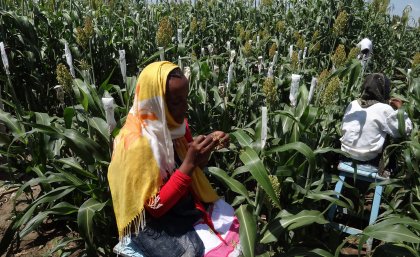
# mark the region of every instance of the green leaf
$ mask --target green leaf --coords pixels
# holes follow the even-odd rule
[[[88,137],[75,130],[71,129],[66,129],[63,134],[66,141],[71,147],[78,155],[80,157],[84,160],[89,164],[94,162],[94,156],[98,160],[102,160],[102,161],[107,159],[102,151],[103,147]]]
[[[389,224],[381,222],[376,224],[368,226],[364,229],[362,233],[367,236],[387,242],[399,242],[420,243],[420,238],[411,231],[405,226],[401,224]]]
[[[127,91],[129,99],[132,99],[134,95],[134,93],[137,83],[137,77],[135,76],[130,76],[132,77],[127,77],[127,82],[126,87],[127,85]]]
[[[108,126],[105,120],[102,119],[98,117],[94,117],[92,118],[88,118],[88,121],[91,126],[97,130],[106,141],[109,145],[109,141],[110,139],[108,133]]]
[[[324,224],[328,223],[321,212],[314,210],[304,210],[295,215],[288,213],[282,212],[268,224],[267,229],[262,238],[260,243],[269,243],[277,241],[278,239],[285,230],[285,229],[290,230],[296,229],[305,226],[315,223]]]
[[[295,142],[299,141],[300,137],[300,130],[298,124],[299,123],[293,123],[290,136],[289,141],[290,142]]]
[[[306,248],[302,247],[297,247],[299,248],[294,248],[286,253],[284,254],[279,255],[279,257],[333,257],[334,255],[325,250],[317,248],[315,249],[310,250]]]
[[[61,239],[60,239],[54,247],[48,250],[47,254],[43,256],[55,256],[52,254],[63,249],[70,243],[76,241],[80,240],[80,238],[76,238],[70,237],[72,238],[65,237]]]
[[[78,161],[74,158],[70,158],[62,158],[54,161],[64,164],[72,168],[72,170],[76,172],[80,175],[84,177],[92,179],[97,180],[97,176],[82,168],[82,167]],[[63,166],[63,170],[64,169],[67,167]]]
[[[257,225],[254,216],[252,215],[253,211],[250,205],[242,205],[236,210],[236,214],[239,220],[240,226],[240,240],[242,248],[243,255],[246,257],[251,257],[255,256],[256,229]]]
[[[270,154],[279,152],[283,152],[291,150],[295,150],[299,152],[305,156],[308,161],[311,172],[315,167],[315,155],[311,148],[305,144],[301,142],[294,142],[285,145],[279,146],[274,147],[266,151],[267,154]]]
[[[213,108],[217,108],[219,106],[223,103],[223,101],[220,96],[219,93],[218,87],[214,86],[215,87],[212,87],[210,91],[214,92],[213,93],[213,97],[214,103]]]
[[[258,183],[267,194],[274,203],[280,208],[280,203],[273,188],[269,179],[268,174],[261,160],[253,149],[249,147],[245,147],[244,151],[241,152],[240,157],[241,161],[249,168],[249,170]]]
[[[63,138],[62,132],[62,128],[58,128],[54,126],[48,126],[40,124],[25,122],[22,123],[29,126],[30,126],[35,129],[34,130],[34,131],[50,135],[51,136],[59,138]]]
[[[95,85],[87,84],[85,85],[87,86],[90,98],[88,99],[92,102],[90,104],[94,106],[96,111],[95,113],[96,115],[100,115],[100,113],[103,117],[105,115],[105,111],[104,113],[102,102],[98,95]]]
[[[273,219],[268,223],[267,228],[261,240],[260,239],[260,243],[265,244],[273,242],[276,242],[286,230],[286,229],[282,224],[280,219]]]
[[[0,109],[0,121],[3,121],[8,128],[12,131],[12,133],[15,137],[19,137],[23,136],[25,132],[24,128],[20,122],[9,113],[5,112],[4,111]]]
[[[209,66],[207,62],[201,62],[200,65],[200,80],[203,80],[204,81],[208,79],[211,75],[211,71]]]
[[[72,125],[73,121],[73,116],[74,118],[75,113],[74,109],[70,107],[66,107],[63,114],[65,123],[65,127],[68,129],[70,129]]]
[[[234,132],[230,135],[234,136],[239,143],[242,147],[251,146],[252,142],[252,138],[245,133],[246,132],[242,130],[238,130]]]
[[[404,114],[404,110],[403,108],[399,108],[397,113],[398,127],[399,135],[403,137],[406,135],[405,130],[405,123]]]
[[[322,249],[316,248],[318,249],[314,249],[309,252],[317,254],[317,256],[326,257],[334,257],[332,256],[334,255],[329,252],[323,249]]]
[[[35,112],[36,122],[37,124],[41,124],[46,126],[50,126],[51,124],[51,120],[50,116],[46,113]]]
[[[296,108],[295,109],[295,117],[299,117],[299,119],[300,119],[306,110],[307,108],[308,103],[307,102],[309,92],[308,91],[306,87],[306,86],[303,85],[299,87],[298,103]]]
[[[359,60],[353,60],[349,77],[348,87],[351,89],[352,88],[356,88],[354,87],[357,86],[358,79],[359,80],[362,69],[362,66]]]
[[[247,199],[248,203],[252,204],[252,202],[250,198],[247,190],[244,185],[240,182],[228,176],[226,172],[219,168],[215,167],[209,167],[208,169],[210,173],[214,175],[216,178],[225,183],[228,187],[228,188],[237,193],[243,196]]]
[[[102,82],[100,86],[101,89],[108,91],[110,88],[108,87],[109,81],[111,78],[114,72],[116,66],[114,66],[114,67],[110,73],[109,74],[105,81]]]
[[[82,90],[79,91],[82,93],[82,98],[81,102],[80,102],[83,107],[85,112],[89,111],[88,110],[89,103],[89,99],[87,93],[86,93]]]
[[[65,215],[69,215],[78,211],[79,209],[78,207],[67,202],[61,202],[57,204],[50,209],[54,214]]]
[[[290,131],[295,123],[296,122],[297,122],[296,118],[295,118],[292,113],[291,115],[284,116],[283,115],[281,119],[282,123],[282,130],[283,134],[285,134]],[[284,113],[285,112],[287,113],[291,112],[291,108],[287,106],[286,105]]]
[[[340,149],[336,149],[331,147],[327,147],[323,148],[319,148],[313,151],[314,155],[321,154],[329,152],[333,152],[349,157],[348,153],[345,152]]]
[[[60,173],[56,173],[55,176],[63,178],[64,179],[62,180],[68,182],[66,183],[75,187],[78,187],[82,185],[85,185],[85,182],[69,172],[66,171],[55,166],[54,166],[59,172]]]
[[[285,110],[278,110],[269,114],[269,115],[280,116],[284,118],[288,118],[295,122],[299,122],[290,110],[290,107],[286,107]],[[284,133],[286,132],[285,130]]]
[[[270,255],[271,257],[270,252],[266,252],[264,253],[256,256],[259,257],[270,257]]]
[[[310,106],[307,106],[307,107],[304,112],[300,118],[300,123],[301,121],[302,125],[306,127],[306,128],[313,124],[313,123],[318,116],[318,108]]]
[[[79,96],[76,95],[80,104],[81,104],[86,112],[90,109],[90,112],[97,116],[104,115],[104,111],[103,111],[101,99],[99,97],[95,86],[87,83],[86,82],[79,79],[75,79],[74,82],[78,89]],[[77,90],[73,90],[76,92]],[[81,92],[81,96],[80,98],[80,94]]]
[[[335,196],[336,192],[332,190],[328,190],[330,191],[317,192],[309,191],[309,192],[305,197],[310,199],[319,200],[326,200],[339,206],[350,209],[353,209],[353,203],[350,201],[347,203],[339,199]]]
[[[41,212],[40,212],[29,221],[27,223],[23,229],[19,232],[19,236],[22,238],[31,232],[37,229],[40,224],[50,215],[54,214],[55,215],[69,215],[78,211],[77,207],[66,202],[61,202],[56,205],[51,208],[51,209]]]
[[[403,244],[391,243],[385,243],[375,248],[375,251],[373,257],[385,256],[402,257],[420,257],[420,253],[419,251],[414,249],[408,245]]]
[[[90,198],[81,205],[79,209],[77,217],[77,221],[80,233],[83,235],[86,240],[92,247],[93,243],[93,233],[94,235],[93,228],[93,219],[96,213],[97,212],[101,210],[106,204],[106,202],[102,203],[101,203],[96,200],[92,198]]]
[[[275,173],[276,176],[285,177],[291,177],[293,175],[294,169],[294,165],[285,165],[283,166],[278,166]]]
[[[389,225],[393,225],[397,224],[406,225],[410,226],[420,231],[420,224],[418,221],[411,218],[407,216],[393,215],[395,216],[389,216],[384,220],[376,224]]]
[[[231,176],[234,177],[238,176],[237,175],[249,172],[249,168],[246,166],[241,166],[237,168],[233,171]]]
[[[12,138],[8,135],[4,134],[0,132],[0,147],[2,147],[11,143],[12,142]],[[1,124],[0,127],[2,126]]]
[[[41,158],[45,158],[44,155],[47,154],[48,156],[53,158],[53,153],[52,148],[50,148],[49,140],[50,142],[50,136],[49,136],[45,134],[41,134],[39,138],[39,142],[38,142],[40,154],[44,156]],[[46,126],[50,126],[52,118],[46,113],[35,112],[36,123],[39,124]]]
[[[67,186],[63,186],[52,190],[46,194],[38,198],[30,205],[25,209],[23,216],[22,216],[18,219],[14,225],[14,229],[17,229],[24,224],[25,224],[29,221],[33,214],[35,210],[40,204],[53,202],[61,199],[68,194],[74,190],[74,187]]]

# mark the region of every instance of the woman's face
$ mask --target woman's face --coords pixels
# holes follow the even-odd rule
[[[187,96],[188,98],[189,85],[188,87],[189,81],[184,77],[180,78],[176,77],[170,77],[166,94],[166,103],[170,113],[176,122],[180,124],[183,123],[188,107]]]

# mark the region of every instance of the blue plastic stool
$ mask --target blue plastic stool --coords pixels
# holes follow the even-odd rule
[[[378,171],[376,167],[369,165],[356,165],[356,180],[361,180],[369,182],[377,182],[388,179],[378,175]],[[351,162],[340,162],[338,166],[339,174],[339,180],[335,187],[336,197],[339,198],[339,194],[341,193],[343,186],[346,177],[354,178],[354,174],[355,170]],[[369,225],[373,224],[376,220],[378,216],[381,199],[383,188],[380,184],[375,187],[375,191],[370,215],[369,220]],[[360,234],[362,230],[342,224],[332,222],[331,225],[335,228],[345,233],[353,235]],[[337,210],[337,205],[333,205],[330,209],[328,213],[328,217],[330,221],[333,221],[334,216]],[[367,252],[371,252],[373,239],[369,238],[367,241]]]
[[[135,244],[131,239],[130,237],[126,237],[121,241],[113,248],[113,252],[117,254],[117,256],[128,257],[145,257],[145,255],[143,255],[141,251]]]

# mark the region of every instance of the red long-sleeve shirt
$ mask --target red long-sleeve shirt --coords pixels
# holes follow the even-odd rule
[[[171,176],[167,182],[162,186],[159,192],[155,197],[152,205],[146,205],[146,209],[148,213],[157,218],[162,216],[168,211],[186,194],[191,183],[191,177],[183,173],[178,170],[176,170]]]
[[[191,183],[191,177],[183,173],[178,170],[176,170],[170,177],[168,181],[163,185],[157,195],[152,199],[150,204],[146,204],[146,211],[152,216],[157,218],[162,216],[168,211],[178,202],[181,197],[184,197],[188,190]],[[186,121],[186,132],[185,137],[189,143],[193,141],[191,133],[189,129],[188,123]]]

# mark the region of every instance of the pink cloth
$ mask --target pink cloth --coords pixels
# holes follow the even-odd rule
[[[218,232],[225,242],[220,239],[207,224],[202,221],[197,223],[194,228],[205,246],[205,257],[238,257],[241,253],[241,249],[239,235],[239,222],[237,218],[234,214],[233,208],[223,200],[220,199],[208,208],[208,211],[215,229]]]

